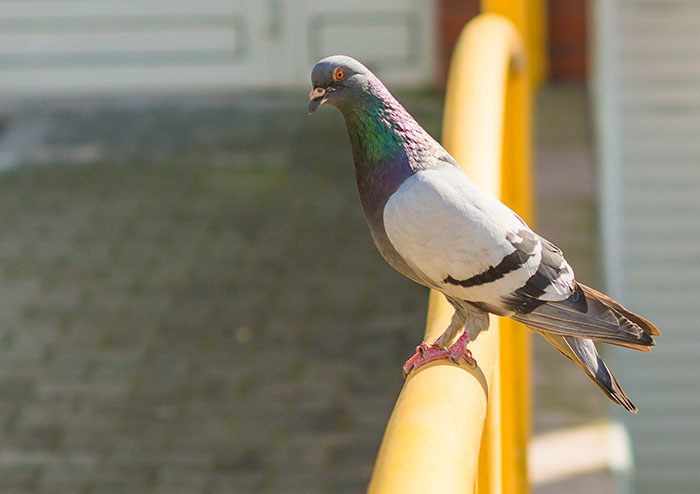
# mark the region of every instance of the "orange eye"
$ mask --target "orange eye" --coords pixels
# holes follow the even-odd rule
[[[345,76],[345,72],[343,69],[339,68],[337,68],[334,73],[333,76],[333,78],[337,81],[338,81],[342,80]]]

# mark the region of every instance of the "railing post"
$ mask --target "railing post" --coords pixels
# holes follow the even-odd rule
[[[494,494],[504,492],[527,492],[526,465],[527,434],[529,421],[529,392],[526,384],[529,370],[528,343],[525,331],[502,324],[499,332],[499,318],[492,317],[490,328],[469,345],[479,365],[475,370],[443,361],[432,362],[413,372],[406,380],[386,429],[368,489],[371,494],[400,493],[467,493]],[[496,196],[530,186],[527,177],[529,158],[515,155],[529,151],[529,130],[526,82],[525,48],[513,24],[502,16],[484,14],[471,21],[460,35],[450,67],[443,125],[443,144],[463,167],[471,178]],[[433,342],[447,326],[453,310],[441,294],[431,291],[425,341]],[[505,175],[508,180],[523,180],[518,187],[501,182],[501,168],[506,165]],[[525,174],[512,170],[517,165]],[[514,367],[510,365],[510,359],[518,360]],[[528,198],[529,191],[517,197]],[[498,337],[506,331],[507,339]]]
[[[543,0],[482,0],[482,11],[503,15],[511,21],[523,42],[522,54],[524,59],[519,61],[524,67],[513,66],[507,86],[504,122],[503,151],[501,167],[504,177],[500,191],[500,199],[532,226],[534,206],[531,181],[532,171],[532,87],[544,79],[544,9]],[[503,494],[521,494],[529,492],[526,455],[531,423],[531,334],[521,325],[509,319],[502,319],[500,341],[502,408],[501,438]]]

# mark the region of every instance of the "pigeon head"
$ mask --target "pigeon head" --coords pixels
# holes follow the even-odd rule
[[[322,104],[328,103],[338,108],[344,117],[350,140],[356,166],[380,168],[390,162],[404,165],[404,172],[411,167],[422,167],[425,155],[446,155],[446,153],[389,92],[379,79],[368,69],[358,61],[347,56],[336,55],[322,59],[312,68],[311,79],[313,88],[309,96],[310,100],[308,110],[310,114],[317,110]]]
[[[308,110],[310,115],[323,104],[328,103],[337,107],[342,111],[345,106],[356,101],[364,96],[370,95],[374,86],[381,84],[371,71],[355,59],[347,56],[338,55],[325,58],[318,62],[312,70],[311,79],[313,88],[310,94],[310,100]]]

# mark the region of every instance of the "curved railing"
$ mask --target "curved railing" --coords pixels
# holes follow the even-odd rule
[[[529,341],[527,332],[509,320],[492,317],[490,328],[469,345],[479,365],[475,369],[442,361],[432,362],[411,373],[404,384],[385,432],[368,489],[371,494],[405,493],[528,493],[526,462],[529,416]],[[498,14],[482,14],[468,24],[460,36],[450,65],[443,125],[443,144],[473,180],[508,204],[528,221],[530,214],[529,158],[530,154],[530,93],[524,45],[513,23]],[[431,291],[425,340],[432,343],[447,326],[453,309],[439,293]]]

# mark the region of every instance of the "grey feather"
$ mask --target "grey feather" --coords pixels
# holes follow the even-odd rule
[[[600,357],[592,340],[568,337],[537,331],[541,336],[585,371],[588,376],[598,385],[609,398],[630,412],[637,413],[637,408],[629,399],[605,363]]]

